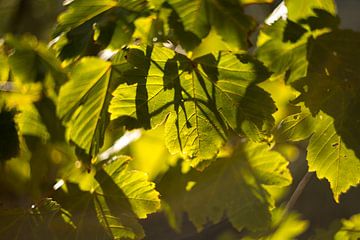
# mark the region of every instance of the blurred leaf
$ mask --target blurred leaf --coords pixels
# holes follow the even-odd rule
[[[313,240],[333,240],[331,239],[338,240],[356,240],[360,238],[360,214],[355,214],[349,219],[343,219],[340,221],[336,221],[332,223],[328,229],[316,229],[315,233],[316,234],[309,239]]]
[[[56,58],[54,53],[43,43],[40,42],[35,38],[29,35],[26,35],[20,38],[18,38],[12,35],[7,35],[5,40],[6,44],[13,48],[13,53],[9,57],[8,61],[14,80],[23,83],[35,82],[40,81],[44,81],[46,74],[50,73],[55,80],[56,80],[57,84],[62,84],[66,78],[64,70],[62,69],[60,61]]]
[[[242,240],[249,240],[253,239],[260,240],[288,240],[297,239],[296,237],[305,232],[306,229],[308,228],[309,222],[301,219],[298,213],[292,213],[285,215],[282,209],[274,209],[272,219],[271,229],[265,233],[253,236],[247,236]]]
[[[0,45],[0,66],[3,66],[0,69],[0,84],[3,84],[8,80],[9,76],[10,69],[9,68],[8,58],[7,57],[3,51],[1,44]]]
[[[254,4],[267,3],[271,3],[275,1],[273,0],[240,0],[241,4]]]
[[[34,105],[21,105],[23,106],[19,106],[20,113],[16,116],[16,121],[18,125],[19,129],[19,131],[22,135],[33,136],[39,137],[41,139],[45,142],[46,141],[50,138],[50,134],[48,132],[46,127],[42,122],[41,117]]]
[[[299,141],[304,140],[310,137],[314,130],[316,123],[315,119],[313,118],[311,114],[308,110],[304,109],[299,113],[294,114],[287,117],[282,120],[278,128],[275,133],[276,138],[277,142],[288,141]]]
[[[314,11],[315,7],[317,9],[322,9],[330,13],[335,14],[336,12],[336,8],[335,1],[333,0],[321,0],[323,1],[313,0],[302,1],[292,0],[285,0],[286,7],[288,8],[288,18],[293,21],[297,21],[308,17],[314,15],[313,9]]]
[[[59,204],[50,198],[45,198],[38,204],[34,204],[28,209],[22,209],[18,208],[12,209],[0,209],[0,232],[3,239],[12,239],[16,238],[23,239],[40,239],[47,238],[50,236],[54,239],[63,238],[61,239],[72,237],[73,231],[73,227],[66,216],[67,212],[63,210]]]
[[[353,215],[350,219],[344,219],[341,221],[342,225],[342,226],[339,231],[335,234],[335,240],[355,240],[360,238],[360,214],[355,214],[357,215]]]
[[[131,155],[133,156],[134,160],[130,162],[130,168],[135,169],[145,172],[149,175],[149,179],[154,179],[168,170],[169,165],[174,164],[176,160],[176,156],[172,156],[168,151],[165,145],[164,140],[165,136],[163,127],[158,127],[158,128],[151,130],[143,132],[141,138],[134,142],[130,145]]]
[[[239,148],[239,152],[228,158],[219,159],[215,162],[196,178],[193,179],[196,183],[194,187],[189,191],[184,206],[192,222],[200,229],[209,221],[217,224],[225,215],[236,229],[240,230],[244,227],[254,231],[267,229],[271,222],[271,217],[270,210],[273,206],[273,201],[264,186],[273,186],[282,187],[291,184],[291,176],[287,166],[287,162],[279,153],[270,150],[266,144],[258,144],[249,142]]]

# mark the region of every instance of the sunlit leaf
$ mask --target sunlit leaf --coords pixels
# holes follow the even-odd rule
[[[315,119],[312,117],[311,113],[306,110],[302,110],[302,112],[288,116],[282,120],[278,128],[275,133],[277,141],[299,141],[304,140],[310,137],[314,130],[316,123]]]
[[[317,118],[317,126],[314,134],[311,138],[307,150],[308,151],[307,158],[309,166],[309,171],[316,171],[317,176],[320,178],[326,178],[329,182],[335,199],[338,203],[340,194],[345,192],[352,186],[356,186],[360,180],[360,162],[356,155],[354,150],[350,149],[344,141],[344,139],[337,132],[334,125],[334,120],[329,116],[323,113],[320,113]]]
[[[308,64],[306,56],[307,50],[307,38],[312,34],[321,34],[321,32],[311,33],[306,31],[309,26],[305,25],[308,24],[313,31],[311,24],[318,24],[317,28],[319,29],[328,27],[326,23],[320,26],[319,22],[324,21],[325,18],[336,14],[333,0],[319,1],[294,1],[290,0],[285,2],[288,9],[288,20],[279,20],[271,25],[270,26],[265,24],[262,28],[258,40],[258,44],[257,55],[261,61],[275,73],[275,76],[282,75],[287,82],[292,82],[306,76]],[[338,27],[336,23],[334,27]],[[324,16],[324,13],[329,14]],[[299,24],[306,24],[303,26]]]
[[[306,53],[306,36],[294,43],[284,41],[283,38],[286,21],[280,20],[269,26],[265,25],[262,29],[262,32],[260,33],[258,41],[265,41],[260,38],[266,38],[265,42],[258,46],[256,53],[258,57],[269,69],[275,73],[275,76],[280,75],[285,76],[287,81],[291,82],[305,76],[307,68]]]
[[[219,159],[215,162],[196,178],[193,180],[197,183],[189,192],[188,198],[186,198],[184,206],[192,222],[200,229],[209,221],[214,223],[218,223],[226,216],[238,231],[245,227],[252,230],[263,230],[269,227],[271,220],[270,209],[274,206],[269,193],[265,190],[264,186],[285,186],[291,183],[291,177],[287,167],[287,162],[279,153],[272,151],[264,144],[246,143],[239,152],[229,158]]]
[[[90,154],[94,155],[98,153],[98,149],[102,144],[104,131],[108,120],[107,111],[107,105],[109,101],[109,89],[111,69],[111,63],[97,58],[92,58],[83,58],[72,70],[70,74],[70,80],[61,87],[58,102],[58,115],[63,119],[65,123],[69,123],[69,132],[70,140]]]
[[[49,72],[59,85],[65,80],[65,73],[61,66],[60,62],[55,56],[54,52],[48,48],[45,44],[40,42],[35,38],[31,36],[25,36],[21,38],[17,38],[11,35],[6,35],[6,43],[13,49],[13,53],[9,57],[8,61],[12,76],[14,77],[14,80],[23,83],[42,81],[44,81],[46,74]]]
[[[306,18],[312,15],[314,15],[313,10],[314,8],[326,10],[326,11],[335,14],[336,12],[335,0],[321,0],[323,1],[313,0],[302,1],[292,0],[285,0],[285,3],[288,9],[288,18],[294,21],[295,21]]]
[[[59,33],[68,31],[72,28],[76,27],[84,23],[94,17],[118,5],[117,1],[113,0],[90,0],[92,1],[84,0],[74,0],[70,5],[67,11],[61,14],[58,18],[59,23],[55,32],[55,35],[58,35]]]
[[[266,69],[258,62],[247,55],[242,54],[236,55],[226,52],[221,52],[216,56],[210,54],[193,60],[187,58],[181,55],[176,55],[172,50],[155,46],[154,48],[146,51],[146,55],[138,49],[131,49],[127,55],[128,62],[132,65],[132,69],[123,71],[122,77],[126,83],[116,89],[109,109],[112,119],[118,118],[128,125],[149,128],[155,127],[167,118],[165,130],[167,146],[172,153],[181,153],[187,158],[193,159],[193,165],[197,165],[200,161],[214,158],[221,147],[226,141],[228,126],[236,131],[243,132],[251,137],[256,135],[258,140],[270,129],[273,122],[272,114],[276,109],[268,93],[253,85],[266,79],[269,75]],[[263,108],[264,104],[268,106]]]
[[[226,0],[222,1],[216,0],[198,0],[194,1],[188,0],[169,0],[169,2],[178,14],[186,31],[192,32],[200,38],[205,37],[209,32],[212,25],[225,41],[230,43],[234,46],[245,48],[247,45],[247,34],[255,25],[253,20],[243,13],[243,9],[238,1]]]
[[[67,196],[71,198],[76,191],[78,197],[74,204],[66,206],[70,212],[80,214],[74,221],[81,230],[78,234],[85,234],[81,231],[85,231],[89,226],[86,220],[87,214],[96,214],[98,220],[106,231],[108,235],[111,239],[140,239],[144,237],[144,232],[137,219],[140,218],[146,218],[148,214],[155,212],[160,206],[159,194],[155,189],[154,183],[148,181],[145,173],[133,170],[128,170],[128,157],[120,157],[120,158],[104,166],[99,168],[91,181],[91,186],[88,191],[80,191],[70,184],[71,188],[69,191],[74,191],[74,193]]]
[[[360,34],[346,30],[337,30],[318,37],[309,41],[309,48],[312,51],[308,55],[309,66],[307,76],[292,85],[302,93],[295,102],[304,102],[306,107],[308,107],[313,115],[317,115],[317,120],[318,129],[314,136],[310,140],[308,157],[310,170],[315,170],[320,178],[327,178],[330,182],[335,198],[338,202],[340,194],[347,191],[350,186],[356,186],[360,180],[359,170],[360,164],[359,158],[360,154],[358,147],[360,143],[358,137],[360,130],[359,126],[360,118],[359,112],[355,110],[360,107],[358,92],[360,88],[359,79],[359,59],[360,53],[358,48],[356,47],[360,41]]]

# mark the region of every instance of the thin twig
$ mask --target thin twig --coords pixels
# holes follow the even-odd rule
[[[313,172],[307,172],[303,177],[297,186],[295,190],[291,196],[290,199],[286,205],[284,212],[285,215],[289,212],[290,208],[291,210],[302,193],[305,187],[308,183],[313,175]]]

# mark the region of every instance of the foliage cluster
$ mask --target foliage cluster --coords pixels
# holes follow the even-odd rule
[[[49,239],[141,239],[146,236],[141,220],[156,212],[164,212],[173,230],[180,231],[187,217],[199,232],[210,225],[228,221],[237,232],[225,239],[293,239],[305,231],[309,223],[291,210],[292,198],[287,206],[283,205],[285,193],[293,182],[288,162],[295,161],[298,141],[306,144],[308,171],[316,173],[316,178],[328,180],[335,201],[339,203],[341,195],[360,183],[360,73],[360,33],[340,28],[335,3],[331,0],[287,0],[281,5],[288,13],[271,22],[258,23],[243,11],[248,4],[269,4],[269,0],[74,0],[65,2],[66,7],[58,18],[52,41],[47,44],[30,35],[5,35],[0,47],[0,136],[1,189],[23,200],[18,204],[5,199],[0,211],[0,231],[2,239]],[[351,218],[337,221],[326,230],[318,230],[312,239],[360,239],[360,214],[353,213]],[[251,45],[249,37],[257,28],[259,32],[256,44]]]

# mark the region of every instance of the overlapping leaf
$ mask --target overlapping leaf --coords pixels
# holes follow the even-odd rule
[[[309,67],[307,76],[301,80],[294,83],[295,88],[302,92],[297,101],[303,101],[313,114],[324,116],[324,120],[317,118],[317,122],[323,122],[323,124],[318,123],[318,133],[310,140],[308,157],[310,169],[316,171],[319,177],[328,179],[337,201],[340,194],[348,190],[349,186],[354,186],[358,184],[360,180],[359,168],[360,164],[358,147],[360,143],[358,139],[360,132],[359,124],[360,120],[360,115],[358,109],[360,105],[358,92],[360,88],[359,67],[359,51],[357,47],[360,41],[360,37],[359,33],[345,30],[338,30],[325,34],[309,42],[310,55],[308,54]],[[329,136],[324,136],[325,131]]]
[[[50,135],[46,127],[43,123],[41,119],[41,117],[39,113],[34,105],[26,105],[24,106],[19,106],[19,110],[21,111],[16,117],[16,121],[18,125],[19,131],[22,135],[33,136],[38,137],[44,141],[48,140],[50,137]]]
[[[329,27],[335,27],[338,25],[327,22],[329,17],[331,20],[337,18],[331,15],[331,14],[335,15],[335,6],[333,0],[320,1],[292,1],[290,0],[285,2],[288,9],[288,20],[279,20],[270,26],[268,25],[264,25],[259,36],[258,43],[257,55],[271,71],[275,72],[275,76],[279,75],[284,76],[287,82],[292,82],[305,76],[306,76],[308,64],[306,57],[307,51],[307,37],[313,33],[307,32],[307,28],[315,29]],[[307,24],[303,26],[299,24]],[[313,27],[312,25],[317,25]]]
[[[230,43],[234,46],[243,48],[247,46],[247,34],[255,25],[254,21],[248,16],[243,13],[243,9],[238,1],[230,0],[225,0],[221,1],[217,0],[198,0],[194,1],[190,0],[169,0],[170,5],[173,7],[179,16],[186,31],[192,32],[200,38],[204,37],[208,34],[211,27],[214,27],[224,40]]]
[[[64,122],[68,124],[69,138],[78,146],[83,149],[89,154],[96,155],[101,144],[102,146],[103,136],[108,119],[107,110],[109,99],[109,94],[111,67],[111,63],[97,58],[90,57],[81,59],[79,63],[74,66],[70,74],[70,80],[61,87],[58,100],[58,107],[57,111],[60,118],[64,119]]]
[[[68,197],[77,197],[77,199],[65,207],[74,215],[74,222],[78,227],[78,233],[80,237],[92,222],[87,223],[86,214],[96,214],[97,218],[111,239],[140,239],[144,237],[144,232],[137,220],[139,218],[146,218],[148,214],[156,211],[160,206],[159,194],[154,188],[154,183],[148,181],[146,173],[127,169],[128,161],[128,157],[120,157],[120,158],[98,169],[94,177],[87,185],[91,186],[85,191],[81,191],[71,184]]]
[[[203,172],[200,178],[195,180],[196,184],[189,192],[190,196],[185,202],[185,208],[188,213],[190,218],[199,229],[209,221],[217,224],[225,215],[233,225],[239,230],[245,227],[252,230],[258,230],[265,229],[270,223],[271,216],[270,211],[273,205],[268,192],[264,189],[263,185],[286,186],[291,182],[291,177],[289,172],[286,167],[287,163],[285,159],[278,153],[269,150],[266,144],[256,144],[248,143],[239,154],[227,159],[219,159]]]
[[[309,171],[316,171],[317,176],[320,178],[326,178],[329,182],[335,199],[338,203],[340,194],[345,192],[352,186],[356,186],[360,181],[360,163],[359,159],[356,155],[355,151],[348,147],[342,136],[338,134],[334,126],[334,121],[331,117],[321,112],[317,119],[317,127],[314,134],[311,138],[307,149],[308,153],[307,158],[309,166]]]
[[[316,121],[309,111],[304,108],[300,113],[294,114],[287,117],[282,120],[275,134],[277,142],[288,141],[300,141],[309,138],[314,131],[316,125]]]
[[[147,2],[143,0],[104,0],[73,0],[70,4],[67,10],[58,17],[58,24],[56,29],[54,35],[58,37],[55,47],[59,52],[60,57],[64,59],[73,58],[79,55],[86,55],[90,52],[98,50],[99,45],[108,46],[111,48],[120,48],[123,44],[128,44],[135,29],[134,28],[133,21],[147,8]],[[94,43],[96,40],[97,44]]]
[[[48,73],[60,84],[65,80],[65,75],[64,71],[61,66],[60,62],[55,56],[52,50],[48,49],[44,43],[39,42],[36,38],[29,36],[25,36],[21,38],[17,38],[11,35],[7,35],[6,39],[6,43],[10,47],[14,49],[13,53],[9,56],[8,61],[9,66],[14,80],[21,83],[25,83],[43,81]]]
[[[8,239],[20,238],[27,239],[37,239],[46,238],[50,236],[57,238],[71,238],[74,230],[72,224],[66,211],[55,201],[49,198],[44,198],[39,204],[33,205],[27,209],[15,208],[17,209],[0,209],[0,228],[1,238]]]
[[[260,45],[258,42],[258,47],[256,51],[258,57],[269,69],[275,73],[275,77],[280,75],[286,77],[288,82],[291,82],[295,80],[305,76],[307,68],[306,53],[306,36],[303,36],[301,39],[294,43],[289,42],[285,42],[283,38],[284,32],[286,25],[286,21],[282,20],[279,20],[270,26],[265,25],[262,29],[259,39],[259,41],[265,41],[260,38],[266,38],[265,42]]]
[[[336,8],[335,2],[332,0],[324,0],[320,1],[316,0],[301,1],[293,0],[285,0],[285,3],[287,7],[288,11],[288,18],[293,21],[297,21],[301,19],[307,18],[309,16],[314,15],[313,10],[313,9],[317,8],[318,9],[322,9],[328,12],[335,14]]]
[[[236,55],[224,52],[220,52],[217,56],[209,55],[193,60],[181,55],[175,55],[172,50],[156,46],[150,50],[146,50],[146,55],[141,51],[137,49],[130,50],[127,56],[128,61],[134,68],[124,72],[122,76],[127,83],[118,87],[113,94],[113,98],[109,109],[112,119],[119,118],[125,120],[125,124],[130,125],[136,120],[138,125],[148,128],[154,127],[163,122],[170,113],[166,123],[167,146],[172,153],[180,152],[186,157],[192,159],[194,165],[203,160],[215,157],[219,149],[226,141],[228,127],[239,132],[251,133],[256,129],[260,136],[267,132],[273,123],[271,115],[276,109],[268,93],[253,85],[266,79],[269,75],[265,68],[258,62],[246,55]],[[269,107],[263,109],[264,104]]]

